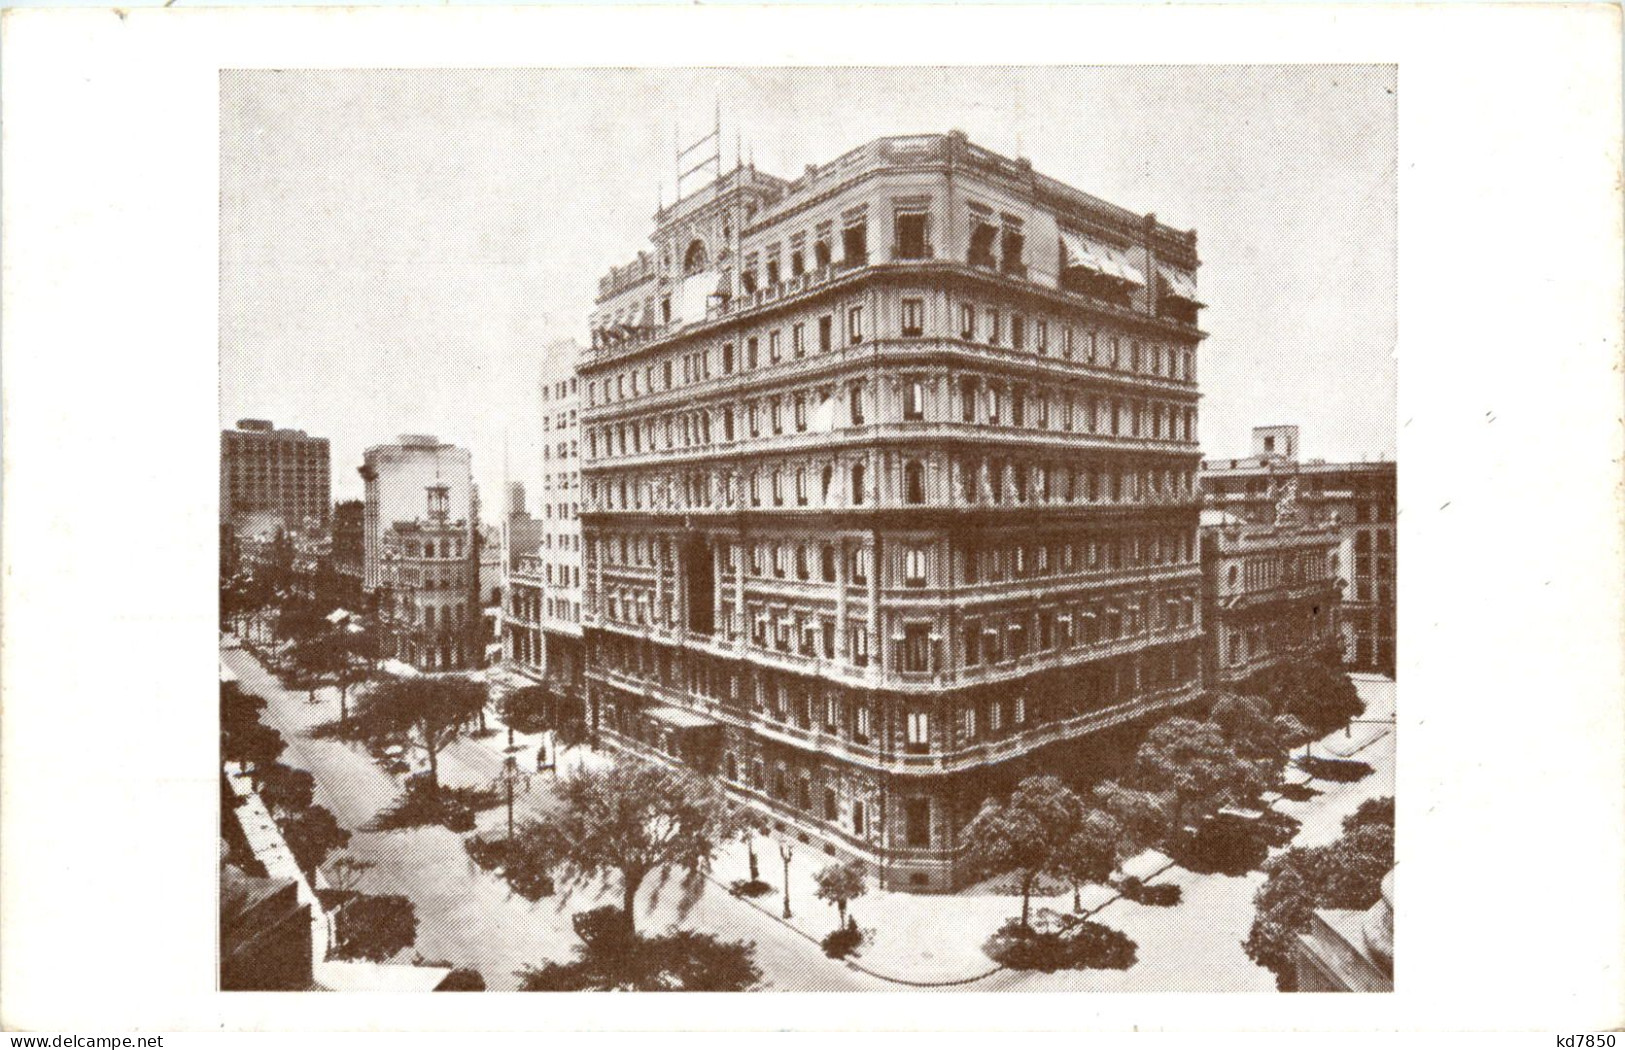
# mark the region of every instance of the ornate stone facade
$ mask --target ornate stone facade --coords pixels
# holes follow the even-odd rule
[[[879,139],[789,183],[742,167],[659,213],[652,252],[603,279],[592,348],[582,359],[583,609],[591,719],[612,742],[704,768],[791,833],[872,865],[888,886],[945,891],[960,882],[958,834],[989,791],[1060,756],[1078,738],[1184,703],[1197,689],[1201,634],[1198,547],[1195,238],[1067,187],[954,135]]]

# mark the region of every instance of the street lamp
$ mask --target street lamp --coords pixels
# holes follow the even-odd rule
[[[515,755],[509,754],[505,759],[498,780],[503,784],[506,798],[507,832],[510,842],[514,836],[514,788],[516,783],[522,782],[528,792],[529,784],[529,776],[519,770]]]
[[[794,844],[786,839],[781,838],[778,843],[778,848],[783,866],[783,901],[782,918],[787,919],[792,918],[790,895],[789,870],[794,851]]]

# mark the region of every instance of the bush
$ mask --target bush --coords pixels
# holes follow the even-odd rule
[[[497,871],[501,869],[506,860],[508,848],[506,839],[488,839],[475,835],[463,840],[464,848],[477,867],[485,871]]]
[[[1299,820],[1289,815],[1266,809],[1258,824],[1258,835],[1260,840],[1270,847],[1275,848],[1285,846],[1295,838],[1302,825]]]
[[[332,953],[334,958],[344,960],[386,961],[414,943],[417,925],[414,904],[405,896],[353,894],[337,913],[336,942]]]
[[[762,896],[772,892],[772,887],[767,883],[759,879],[747,880],[740,879],[734,881],[730,884],[729,891],[737,897],[754,898]]]
[[[631,937],[610,950],[602,938],[587,942],[577,950],[577,959],[569,963],[547,963],[542,968],[528,967],[518,973],[521,991],[578,991],[601,990],[642,991],[744,991],[756,986],[762,975],[753,960],[753,946],[747,942],[726,942],[709,935],[682,930],[660,937]],[[576,919],[602,912],[620,912],[611,906],[579,914]],[[591,920],[594,925],[608,922],[608,917]],[[608,934],[610,943],[616,935]]]
[[[853,921],[825,936],[820,943],[825,954],[831,958],[842,959],[854,952],[863,942],[863,934]]]
[[[483,870],[500,874],[514,893],[531,902],[553,895],[555,888],[551,868],[545,857],[539,857],[530,852],[516,849],[507,838],[486,838],[476,835],[464,839],[464,848],[476,866]]]
[[[1123,897],[1135,903],[1156,907],[1170,907],[1178,904],[1182,898],[1182,890],[1178,885],[1170,884],[1147,885],[1144,881],[1134,876],[1127,876],[1120,882],[1119,889]]]
[[[1337,783],[1346,783],[1355,782],[1374,772],[1373,766],[1357,760],[1324,758],[1318,756],[1298,757],[1296,763],[1299,768],[1314,778]]]
[[[456,968],[433,990],[437,992],[484,992],[487,986],[478,970],[470,968]]]
[[[1035,932],[1011,918],[984,945],[983,950],[989,957],[1010,969],[1049,972],[1064,969],[1126,969],[1136,961],[1137,947],[1134,941],[1120,931],[1089,921],[1073,921],[1065,930],[1050,932]]]
[[[1346,834],[1368,826],[1385,826],[1393,829],[1395,822],[1395,805],[1393,796],[1383,796],[1363,801],[1354,813],[1344,819],[1342,826]]]
[[[631,948],[634,936],[626,914],[621,908],[611,905],[606,905],[572,915],[572,927],[583,942],[589,952],[598,952],[618,954]]]

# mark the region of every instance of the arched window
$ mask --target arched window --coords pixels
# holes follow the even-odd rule
[[[905,487],[905,502],[916,505],[925,503],[924,468],[920,461],[908,461],[905,467],[904,475]]]
[[[707,267],[707,256],[705,247],[702,241],[696,239],[690,243],[685,254],[684,267],[685,274],[692,274],[704,271]]]

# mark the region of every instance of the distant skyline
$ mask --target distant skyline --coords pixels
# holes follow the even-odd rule
[[[534,494],[539,466],[538,370],[543,348],[563,338],[583,342],[600,275],[646,248],[657,203],[673,199],[673,133],[686,142],[708,132],[720,103],[725,168],[741,153],[763,170],[789,178],[882,135],[959,130],[990,150],[1029,157],[1040,172],[1198,236],[1202,317],[1200,442],[1206,457],[1245,455],[1254,424],[1300,423],[1305,456],[1339,460],[1395,455],[1396,76],[1392,66],[362,71],[228,71],[221,73],[220,425],[257,417],[332,440],[334,499],[359,498],[362,451],[406,433],[429,433],[471,449],[485,506],[500,507],[505,440],[511,476]]]

